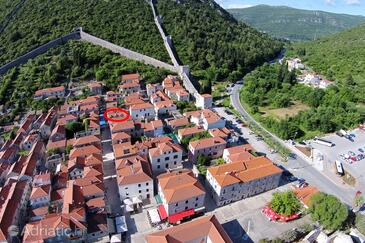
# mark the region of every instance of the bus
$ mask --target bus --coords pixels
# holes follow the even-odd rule
[[[340,161],[336,160],[335,162],[337,174],[341,175],[342,176],[344,175],[344,171],[342,163]]]
[[[312,140],[315,142],[315,143],[323,145],[330,147],[336,146],[335,145],[333,142],[326,140],[316,137]]]

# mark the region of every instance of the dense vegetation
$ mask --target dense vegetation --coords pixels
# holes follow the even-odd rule
[[[0,0],[0,31],[1,29],[1,28],[4,23],[5,18],[6,18],[20,1],[21,0]]]
[[[361,114],[356,105],[359,102],[364,102],[365,97],[358,94],[354,89],[358,88],[351,80],[331,86],[325,90],[311,88],[295,82],[295,73],[287,71],[287,66],[278,64],[272,65],[266,64],[249,74],[245,79],[245,83],[240,95],[242,101],[250,107],[252,113],[268,128],[284,139],[300,138],[307,136],[315,135],[319,133],[325,133],[332,132],[341,128],[348,128],[356,126],[364,119],[364,114]],[[271,116],[262,116],[260,111],[262,107],[269,108],[279,108],[292,106],[294,101],[299,101],[309,106],[311,109],[304,110],[292,117],[287,117],[284,119],[277,119]]]
[[[321,192],[312,196],[310,200],[310,208],[311,216],[314,221],[319,221],[322,226],[327,229],[334,230],[340,229],[344,224],[348,217],[348,211],[347,206],[343,204],[340,200],[333,196]]]
[[[339,14],[320,11],[304,10],[292,8],[284,6],[278,6],[259,5],[248,8],[240,9],[229,9],[228,11],[236,18],[243,21],[260,30],[268,33],[276,37],[294,40],[313,40],[323,36],[339,32],[365,22],[365,17],[361,16],[355,16],[343,14]]]
[[[4,110],[10,109],[9,113],[0,119],[0,124],[12,121],[18,113],[24,111],[29,108],[44,110],[55,104],[55,102],[51,100],[34,101],[32,97],[35,91],[39,89],[67,84],[70,80],[76,83],[80,80],[96,79],[105,83],[108,89],[115,89],[119,83],[119,79],[120,75],[128,73],[139,72],[146,82],[154,82],[161,81],[169,72],[161,69],[157,69],[135,61],[129,60],[100,47],[82,42],[75,41],[53,49],[22,66],[11,70],[6,75],[0,76],[0,105],[3,105]],[[62,100],[56,102],[60,103]]]
[[[273,194],[273,198],[270,203],[270,207],[277,213],[287,216],[294,214],[299,212],[301,208],[301,204],[300,202],[293,191],[287,191],[283,192],[276,192]]]
[[[57,1],[27,0],[19,11],[2,33],[0,33],[0,65],[2,65],[34,48],[55,38],[71,32],[75,28],[81,26],[86,31],[99,37],[133,50],[155,57],[164,61],[168,61],[168,55],[163,45],[163,41],[153,21],[152,11],[146,0],[124,0],[102,1],[70,0]],[[13,1],[5,0],[0,0],[0,10],[5,9],[10,8],[14,5]],[[4,12],[0,11],[0,19]]]
[[[231,81],[236,81],[249,71],[275,56],[281,49],[281,43],[270,38],[265,34],[259,32],[243,23],[239,23],[224,10],[212,0],[183,0],[178,2],[169,0],[157,0],[157,6],[159,14],[162,15],[164,24],[168,34],[171,35],[179,58],[183,64],[190,65],[191,69],[203,77],[206,81],[211,82],[218,80],[227,79]],[[200,74],[200,70],[207,70],[207,74]],[[209,84],[202,84],[208,87],[206,88],[209,92]]]
[[[310,65],[315,71],[324,75],[329,79],[344,82],[350,74],[358,86],[358,87],[351,90],[355,95],[364,97],[365,87],[365,63],[364,59],[365,55],[365,24],[356,27],[312,42],[297,43],[288,51],[288,55],[297,55],[301,57],[303,61]]]

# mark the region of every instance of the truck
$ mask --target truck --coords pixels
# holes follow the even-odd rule
[[[337,160],[335,162],[337,175],[338,174],[342,176],[344,175],[344,171],[343,167],[342,162],[341,162]]]
[[[313,139],[313,143],[314,142],[318,144],[324,145],[330,147],[332,147],[336,145],[332,142],[327,140],[325,140],[321,138],[316,137]]]

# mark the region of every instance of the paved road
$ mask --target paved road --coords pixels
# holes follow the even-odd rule
[[[327,175],[320,172],[307,162],[299,156],[296,151],[292,151],[296,158],[294,160],[293,158],[289,159],[287,163],[280,163],[285,167],[295,175],[295,176],[303,178],[311,184],[315,186],[320,190],[330,194],[332,194],[339,198],[344,202],[351,206],[355,193],[354,188],[349,187],[345,185],[340,185],[332,180]],[[234,108],[247,120],[254,123],[258,126],[262,128],[266,131],[263,127],[250,116],[241,105],[239,97],[239,91],[242,85],[235,85],[232,90],[231,95],[231,102]],[[287,146],[284,141],[267,131],[272,137],[274,139],[284,145]],[[261,151],[269,155],[270,151]]]
[[[110,212],[111,217],[123,214],[122,213],[121,206],[121,202],[119,196],[118,186],[116,178],[110,176],[116,175],[115,165],[114,158],[112,151],[112,147],[110,139],[111,135],[110,133],[110,129],[107,127],[101,129],[102,139],[103,163],[104,182],[107,208],[108,208],[107,212]]]

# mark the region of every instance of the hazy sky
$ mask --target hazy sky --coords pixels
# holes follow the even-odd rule
[[[321,10],[331,12],[351,14],[358,15],[365,15],[365,0],[214,0],[218,3],[225,8],[236,8],[247,7],[259,4],[276,5],[283,5],[297,8],[315,10]]]

